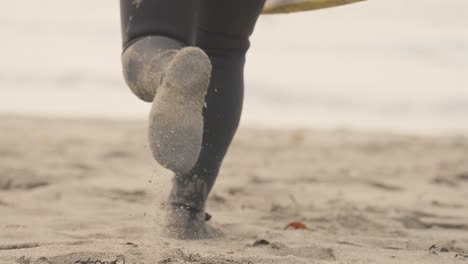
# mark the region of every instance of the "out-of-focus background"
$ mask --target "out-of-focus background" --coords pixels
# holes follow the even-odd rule
[[[242,124],[248,126],[341,127],[361,129],[365,128],[421,132],[444,131],[462,131],[468,128],[468,2],[464,0],[391,0],[370,0],[365,2],[337,8],[287,15],[261,16],[254,35],[246,69],[246,96]],[[120,29],[118,1],[65,1],[53,0],[31,1],[4,1],[0,23],[1,40],[0,79],[0,112],[61,116],[107,117],[118,119],[146,119],[149,105],[139,101],[126,87],[121,74],[120,61]]]

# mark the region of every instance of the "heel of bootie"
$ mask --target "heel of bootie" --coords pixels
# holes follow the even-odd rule
[[[124,77],[128,86],[135,95],[142,100],[148,102],[152,102],[154,98],[159,85],[160,85],[165,70],[177,51],[183,47],[179,42],[173,39],[159,36],[148,36],[138,39],[126,48],[122,54],[122,65]]]
[[[211,64],[209,58],[201,49],[193,47],[186,47],[177,52],[167,67],[162,82],[154,99],[149,120],[149,145],[155,159],[164,167],[178,174],[183,174],[189,172],[195,165],[201,151],[204,121],[203,118],[203,108],[211,74]]]

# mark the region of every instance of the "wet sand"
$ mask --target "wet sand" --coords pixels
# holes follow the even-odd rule
[[[1,115],[0,123],[0,263],[43,264],[94,263],[98,260],[116,263],[410,263],[468,263],[468,136],[432,136],[401,135],[377,132],[357,132],[342,130],[274,130],[241,128],[229,153],[208,205],[208,211],[214,216],[210,223],[224,233],[223,237],[199,241],[179,241],[161,236],[161,206],[170,184],[170,173],[159,167],[152,159],[146,141],[145,123],[140,121],[120,121],[77,119],[50,119]],[[307,229],[285,229],[286,224],[295,221],[305,224]]]

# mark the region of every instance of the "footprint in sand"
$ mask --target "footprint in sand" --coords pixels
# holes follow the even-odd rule
[[[440,185],[444,185],[448,187],[458,188],[461,184],[466,183],[468,183],[468,171],[461,171],[461,172],[449,174],[441,174],[431,179],[431,183],[433,184]]]
[[[21,153],[19,152],[8,149],[0,149],[0,158],[14,158],[21,157]]]
[[[90,189],[91,195],[94,195],[98,197],[104,197],[114,201],[119,201],[131,203],[142,203],[147,202],[148,198],[149,198],[147,193],[145,190],[141,189],[128,190],[120,189],[111,189],[99,188],[95,188],[91,190]]]
[[[39,244],[37,243],[20,243],[16,244],[0,244],[0,251],[3,250],[12,250],[23,249],[30,248],[39,247]]]
[[[396,185],[393,185],[381,182],[373,181],[368,181],[365,183],[372,187],[378,189],[389,192],[401,192],[405,190],[404,188]]]
[[[104,160],[123,159],[126,159],[130,158],[134,156],[134,154],[128,151],[120,150],[112,150],[114,151],[109,151],[102,154],[101,158]]]
[[[159,264],[177,264],[181,263],[204,264],[253,264],[253,262],[246,258],[236,259],[232,258],[228,258],[221,256],[202,256],[198,254],[186,253],[180,249],[172,249],[163,253],[163,257],[156,263]]]
[[[0,179],[0,191],[17,190],[29,190],[47,186],[51,183],[45,180],[40,178],[37,174],[30,170],[26,169],[4,168],[0,168],[0,175],[3,175]]]
[[[258,248],[265,251],[269,254],[277,256],[293,256],[301,258],[321,260],[336,260],[336,257],[333,248],[313,247],[311,246],[307,247],[303,247],[291,248],[281,243],[275,242],[271,243],[265,240],[259,240],[253,244],[253,247]]]
[[[81,252],[76,252],[78,253],[73,253],[59,256],[49,257],[41,257],[34,260],[23,256],[17,259],[16,263],[23,264],[126,264],[126,258],[125,256],[112,253]]]
[[[281,248],[274,250],[274,254],[280,256],[287,256],[291,255],[302,258],[322,260],[336,260],[336,257],[333,249],[329,248],[313,247],[309,247],[291,248],[285,247]]]
[[[403,224],[404,227],[408,229],[428,229],[437,228],[459,230],[468,230],[467,219],[460,218],[454,217],[447,217],[430,214],[426,215],[419,212],[414,212],[394,219],[398,221]]]

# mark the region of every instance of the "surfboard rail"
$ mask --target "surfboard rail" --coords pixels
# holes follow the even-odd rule
[[[273,14],[290,13],[297,12],[314,10],[335,7],[363,1],[367,0],[267,0],[264,9],[262,13],[265,14]]]

